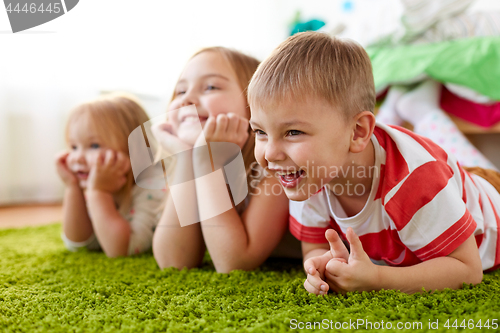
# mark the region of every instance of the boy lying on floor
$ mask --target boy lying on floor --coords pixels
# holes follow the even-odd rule
[[[337,292],[395,289],[410,293],[426,290],[461,287],[463,283],[476,284],[482,282],[483,270],[498,268],[500,261],[499,231],[500,193],[491,183],[500,177],[498,173],[481,170],[483,177],[466,171],[458,165],[457,160],[431,141],[402,128],[376,124],[373,112],[375,100],[374,84],[370,60],[364,49],[352,41],[335,39],[320,33],[307,32],[294,35],[281,44],[260,66],[251,81],[248,92],[251,115],[250,123],[256,135],[255,155],[258,162],[278,177],[290,201],[290,231],[301,241],[307,278],[303,286],[311,293],[325,294],[330,290]]]

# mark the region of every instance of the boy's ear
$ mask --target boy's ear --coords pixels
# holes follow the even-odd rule
[[[351,142],[350,147],[350,152],[354,153],[358,153],[364,150],[370,141],[374,130],[376,120],[374,114],[369,111],[363,111],[355,116],[353,120],[354,125],[353,129]]]

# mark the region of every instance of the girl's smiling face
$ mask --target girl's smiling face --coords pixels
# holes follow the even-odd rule
[[[103,141],[92,126],[87,126],[87,119],[81,121],[75,121],[69,125],[69,132],[68,143],[70,148],[70,152],[67,158],[67,166],[78,178],[80,187],[84,189],[87,187],[87,181],[91,166],[94,163],[98,153],[103,147]]]
[[[249,118],[249,111],[247,107],[245,96],[240,87],[235,73],[223,56],[213,51],[205,51],[195,56],[188,62],[177,83],[172,101],[169,106],[168,111],[174,111],[169,114],[169,121],[173,123],[179,138],[186,143],[193,145],[200,134],[200,122],[202,128],[209,117],[215,117],[219,114],[232,112],[242,117]],[[177,109],[194,104],[197,111],[197,115],[192,108],[187,108],[176,111]]]

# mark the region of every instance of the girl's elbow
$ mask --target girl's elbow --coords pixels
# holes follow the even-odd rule
[[[481,267],[480,270],[475,272],[475,273],[471,279],[471,284],[476,285],[481,283],[483,278],[483,271]]]
[[[480,264],[475,264],[474,266],[470,268],[470,272],[468,275],[467,281],[465,283],[469,284],[476,285],[481,283],[483,278],[483,274],[482,265]]]
[[[215,267],[217,273],[226,274],[230,273],[231,271],[239,269],[236,265],[232,265],[227,263],[222,264],[218,264],[214,263],[214,267]]]
[[[128,255],[127,250],[117,249],[112,249],[110,250],[103,250],[103,251],[109,259],[110,258],[124,257]]]
[[[250,271],[255,269],[259,266],[253,263],[237,261],[233,262],[232,262],[228,260],[227,261],[221,262],[215,262],[214,260],[214,266],[217,272],[217,273],[221,273],[226,274],[231,272],[235,270],[239,270]]]
[[[196,258],[188,256],[183,253],[178,253],[178,252],[165,249],[164,247],[154,242],[152,248],[154,257],[160,269],[171,268],[175,268],[181,270],[185,268],[190,269],[198,267],[201,264],[202,258]]]
[[[181,270],[185,268],[190,269],[195,268],[199,266],[198,263],[192,262],[188,260],[183,260],[178,258],[174,258],[163,256],[154,255],[156,261],[160,269],[171,268],[175,268],[179,270]]]

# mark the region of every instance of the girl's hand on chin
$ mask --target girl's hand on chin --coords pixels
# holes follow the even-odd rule
[[[248,130],[249,126],[249,121],[245,118],[232,113],[225,114],[220,114],[216,117],[209,117],[203,129],[203,134],[198,137],[197,143],[195,146],[203,139],[203,135],[206,142],[227,142],[237,144],[242,149],[246,142],[249,136]]]
[[[178,138],[175,132],[174,128],[172,124],[167,122],[161,122],[163,123],[156,124],[151,127],[152,132],[158,142],[165,151],[172,155],[188,150],[192,149],[192,146]]]
[[[110,193],[114,193],[120,190],[125,184],[127,179],[126,177],[127,173],[130,169],[130,160],[123,152],[116,152],[110,149],[107,149],[99,152],[93,162],[92,162],[88,180],[88,190],[96,190]]]
[[[68,168],[67,162],[67,158],[69,154],[69,152],[68,151],[65,151],[58,153],[55,158],[55,161],[58,174],[66,186],[77,185],[78,183],[78,179],[74,173]]]

